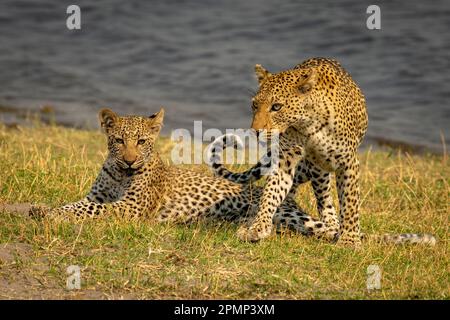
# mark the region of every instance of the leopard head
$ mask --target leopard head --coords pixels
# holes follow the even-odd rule
[[[152,159],[155,142],[158,136],[163,123],[164,113],[164,108],[149,117],[129,116],[119,116],[109,109],[102,109],[99,113],[99,118],[102,129],[107,137],[109,156],[117,165],[120,168],[127,171],[137,170]]]
[[[258,131],[264,130],[267,135],[276,131],[281,134],[293,125],[297,126],[302,124],[306,126],[314,119],[314,94],[318,78],[318,72],[313,68],[288,70],[277,74],[272,74],[260,65],[255,65],[255,71],[259,84],[259,88],[252,100],[253,119],[252,128]]]

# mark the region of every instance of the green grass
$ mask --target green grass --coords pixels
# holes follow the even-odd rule
[[[429,298],[450,299],[449,233],[449,196],[450,168],[445,158],[437,156],[412,156],[397,152],[367,151],[361,154],[362,228],[367,233],[429,232],[438,237],[437,246],[397,246],[367,243],[358,249],[343,247],[302,237],[293,233],[275,234],[257,244],[242,243],[235,236],[237,225],[197,223],[189,226],[156,223],[152,221],[126,221],[118,219],[102,219],[75,224],[45,220],[35,221],[16,214],[0,212],[0,298],[111,298],[262,299],[266,298],[285,299],[335,298],[354,299],[425,299]],[[80,199],[86,194],[98,171],[106,154],[105,140],[101,133],[40,125],[30,128],[8,129],[0,125],[0,203],[46,203],[54,206]],[[65,290],[66,268],[70,265],[81,266],[82,290],[74,292]],[[371,291],[366,290],[367,267],[372,264],[378,264],[382,271],[381,290]],[[301,187],[298,198],[299,205],[316,216],[315,203],[309,184]],[[159,148],[167,161],[171,146],[168,139],[160,138]],[[20,254],[11,249],[18,244],[28,244],[26,254]],[[14,258],[2,260],[1,249],[14,251]],[[194,169],[209,172],[203,164]]]

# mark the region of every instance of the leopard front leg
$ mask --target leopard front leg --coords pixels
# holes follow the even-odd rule
[[[343,244],[360,245],[361,243],[360,225],[359,216],[360,195],[359,184],[359,162],[357,157],[355,154],[352,159],[349,159],[349,164],[342,168],[336,171],[337,188],[338,190],[340,206],[340,226],[338,244]]]
[[[139,186],[131,186],[117,201],[105,202],[105,199],[113,197],[105,195],[102,199],[97,193],[91,191],[85,198],[77,202],[67,204],[57,208],[52,208],[52,209],[39,206],[32,207],[30,211],[30,216],[38,218],[46,216],[53,218],[65,220],[92,218],[102,216],[108,213],[112,213],[126,217],[135,217],[143,214],[143,211],[149,208],[152,201],[149,194],[141,192]]]
[[[95,217],[103,214],[106,212],[106,208],[98,203],[92,201],[87,198],[82,199],[82,200],[72,203],[67,204],[60,207],[54,208],[50,208],[46,206],[36,205],[32,206],[28,214],[33,218],[38,218],[36,219],[47,217],[54,219],[61,220],[76,220],[87,217]]]
[[[273,223],[273,217],[277,209],[286,197],[292,186],[296,166],[302,155],[303,149],[296,147],[291,150],[283,152],[280,156],[280,160],[276,168],[268,178],[260,200],[258,212],[252,223],[249,227],[244,226],[239,229],[237,235],[241,240],[254,242],[265,238],[271,234]]]
[[[325,226],[326,232],[323,236],[329,240],[336,240],[339,230],[339,221],[333,204],[333,200],[331,190],[331,180],[330,173],[320,168],[315,166],[310,162],[304,159],[297,164],[297,166],[293,185],[290,192],[290,196],[295,197],[298,186],[306,182],[311,181],[316,200],[316,204],[319,215]]]
[[[30,216],[36,218],[49,217],[53,219],[64,220],[77,220],[87,218],[95,218],[110,213],[114,213],[126,216],[134,216],[138,214],[131,203],[123,200],[105,204],[103,203],[94,202],[86,198],[85,198],[77,202],[72,203],[56,208],[49,208],[41,206],[33,206],[30,210]]]
[[[333,199],[331,189],[331,184],[330,173],[319,169],[311,169],[311,181],[317,204],[317,208],[319,213],[320,219],[325,224],[327,232],[326,231],[325,237],[329,240],[336,240],[338,236],[339,228],[339,222],[333,203]]]

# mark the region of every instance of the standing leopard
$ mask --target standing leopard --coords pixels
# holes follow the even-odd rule
[[[260,86],[252,101],[253,119],[252,126],[259,134],[264,133],[269,141],[274,132],[279,132],[280,159],[292,145],[298,145],[304,148],[305,155],[298,163],[294,173],[281,165],[288,162],[281,161],[279,166],[268,176],[258,212],[251,225],[240,229],[237,235],[243,240],[256,241],[266,237],[271,233],[273,214],[285,198],[293,195],[300,184],[311,181],[320,218],[325,224],[328,238],[342,244],[360,245],[361,239],[359,212],[360,200],[359,180],[360,170],[357,151],[367,130],[368,120],[364,95],[356,83],[337,61],[324,58],[313,58],[303,62],[292,69],[273,74],[259,65],[255,65],[255,72]],[[211,161],[212,167],[216,175],[240,183],[244,183],[261,178],[262,168],[271,164],[259,163],[244,173],[232,173],[217,161]],[[340,206],[340,213],[338,219],[333,203],[330,176],[335,173]]]
[[[108,155],[90,191],[84,199],[58,208],[50,209],[44,206],[33,206],[30,212],[32,217],[70,218],[81,219],[109,214],[115,214],[131,218],[143,216],[161,221],[170,221],[186,223],[201,218],[243,221],[256,214],[262,188],[239,184],[222,178],[211,176],[165,164],[155,149],[155,144],[163,122],[164,113],[163,109],[149,117],[129,116],[119,116],[109,109],[102,109],[99,113],[100,124],[107,137]],[[299,208],[292,197],[288,197],[277,209],[273,221],[277,227],[286,227],[305,235],[321,238],[326,231],[323,223],[309,216]],[[295,163],[302,157],[302,149],[298,148],[288,155],[294,160],[290,166],[291,171],[295,171]]]

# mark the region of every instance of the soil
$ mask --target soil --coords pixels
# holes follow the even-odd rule
[[[64,281],[55,276],[51,276],[50,266],[45,256],[40,255],[38,249],[35,250],[31,244],[18,242],[13,242],[9,243],[0,243],[0,300],[5,299],[49,299],[53,300],[70,299],[87,299],[91,300],[108,299],[132,299],[136,297],[128,293],[113,293],[90,289],[70,290],[66,289]],[[31,205],[27,203],[20,203],[22,204],[0,205],[0,212],[13,212],[22,215],[27,215]]]

